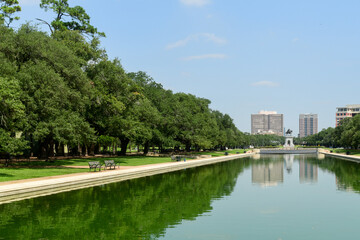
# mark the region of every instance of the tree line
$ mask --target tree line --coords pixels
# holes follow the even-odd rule
[[[161,151],[168,149],[189,151],[195,150],[245,146],[249,142],[249,138],[237,129],[230,116],[211,109],[209,100],[185,93],[176,93],[166,89],[145,72],[127,72],[118,59],[109,59],[105,50],[100,47],[100,39],[106,35],[90,24],[90,18],[81,6],[70,7],[67,0],[41,0],[40,8],[54,13],[54,19],[49,23],[41,19],[36,20],[49,27],[49,33],[41,31],[35,26],[26,23],[17,29],[10,28],[10,24],[17,19],[16,14],[21,8],[17,0],[0,0],[0,154],[35,156],[42,158],[65,154],[65,146],[71,154],[78,155],[94,154],[111,146],[114,154],[120,149],[119,154],[125,154],[129,143],[143,146],[145,155],[152,146]]]
[[[335,128],[330,127],[326,129],[324,129],[318,133],[304,138],[300,140],[304,144],[314,146],[337,147],[341,147],[349,149],[360,149],[360,115],[357,115],[351,118],[346,118],[341,121],[339,126]]]

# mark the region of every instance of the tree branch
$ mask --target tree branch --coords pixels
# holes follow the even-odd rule
[[[50,24],[44,20],[37,18],[35,19],[39,21],[40,21],[45,24],[48,25],[49,28],[52,34],[53,34],[53,30]]]

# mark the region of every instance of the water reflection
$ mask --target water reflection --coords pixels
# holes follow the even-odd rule
[[[252,165],[252,183],[257,184],[258,184],[265,187],[270,186],[275,186],[283,182],[284,177],[283,174],[283,165],[282,161],[268,161],[264,162],[258,163]]]
[[[232,193],[238,176],[250,163],[250,159],[243,159],[239,161],[232,161],[209,166],[189,169],[172,173],[138,179],[65,193],[32,199],[8,204],[0,205],[0,239],[144,239],[156,239],[163,235],[167,228],[178,224],[183,220],[194,220],[200,215],[212,210],[211,202],[215,199],[219,199]]]
[[[299,169],[299,183],[316,183],[318,180],[318,159],[316,155],[305,155],[285,154],[283,155],[264,155],[259,158],[259,156],[254,157],[253,159],[256,160],[252,165],[252,183],[257,184],[264,187],[272,186],[276,186],[279,184],[284,182],[284,168],[288,174],[293,175],[292,171],[294,166],[294,162],[298,163]]]
[[[302,159],[299,159],[299,177],[300,183],[316,183],[318,180],[318,169],[317,165],[311,163],[306,160],[304,156],[301,156]]]
[[[330,179],[327,184],[336,185],[338,190],[360,192],[360,164],[332,158],[319,159],[317,155],[259,155],[251,159],[241,159],[198,168],[189,169],[182,171],[107,185],[7,204],[0,206],[0,239],[156,239],[164,236],[167,229],[182,224],[183,220],[193,221],[203,214],[213,212],[213,200],[222,199],[232,194],[238,181],[240,187],[237,187],[239,200],[234,204],[233,209],[239,207],[252,193],[245,184],[254,185],[258,194],[268,194],[273,193],[280,194],[282,189],[286,200],[289,196],[287,192],[291,189],[297,191],[297,185],[308,182],[317,183],[318,179]],[[225,222],[228,217],[243,216],[250,208],[246,208],[240,212],[234,212],[234,216],[227,216],[218,223]],[[274,191],[264,191],[257,186],[280,186],[285,186]],[[246,221],[254,216],[245,216]],[[324,175],[330,175],[334,180],[328,176],[323,178]],[[251,167],[251,183],[249,177]],[[270,196],[276,199],[280,196]],[[239,175],[246,170],[246,174]],[[311,187],[321,186],[317,184]]]
[[[292,154],[284,154],[284,158],[285,166],[286,169],[289,174],[292,172],[292,169],[294,161],[294,155]]]

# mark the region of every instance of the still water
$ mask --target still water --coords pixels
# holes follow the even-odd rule
[[[360,224],[360,164],[345,161],[332,158],[325,158],[314,155],[264,155],[251,158],[240,159],[223,163],[128,181],[11,203],[0,206],[0,239],[182,239],[271,239],[275,240],[298,239],[358,239]]]

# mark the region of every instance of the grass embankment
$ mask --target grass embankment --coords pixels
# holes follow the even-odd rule
[[[44,177],[62,175],[74,173],[85,172],[89,170],[87,169],[82,169],[76,168],[78,169],[62,168],[50,168],[52,169],[46,168],[14,168],[8,167],[10,168],[1,168],[0,171],[0,182],[28,179],[42,177]]]
[[[322,149],[326,149],[333,152],[333,153],[346,154],[351,155],[360,156],[360,149],[354,149],[356,150],[348,149],[340,149],[328,148],[324,148]]]
[[[84,172],[88,172],[89,168],[76,168],[76,166],[88,166],[88,161],[99,161],[103,164],[105,160],[114,160],[120,164],[120,166],[135,166],[153,164],[171,162],[171,157],[136,156],[113,156],[115,157],[99,158],[65,159],[54,160],[53,162],[37,161],[12,162],[10,166],[5,168],[0,168],[0,182],[34,178],[52,176],[61,175]],[[202,152],[190,153],[193,155],[207,155],[215,157],[220,156],[224,156],[226,151],[230,154],[242,153],[246,150],[240,149],[230,150],[211,152]],[[65,166],[71,166],[74,168],[67,167]]]

